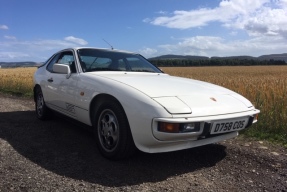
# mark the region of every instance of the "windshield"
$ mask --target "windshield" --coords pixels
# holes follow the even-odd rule
[[[159,69],[150,63],[144,58],[140,55],[136,54],[121,52],[111,51],[107,50],[91,49],[80,49],[79,48],[78,53],[82,67],[84,72],[101,71],[124,71],[139,72],[143,72],[162,73]]]

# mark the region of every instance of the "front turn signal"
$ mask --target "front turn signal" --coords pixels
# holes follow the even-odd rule
[[[175,133],[179,133],[180,128],[180,124],[176,123],[175,123],[159,122],[158,130],[162,132]]]

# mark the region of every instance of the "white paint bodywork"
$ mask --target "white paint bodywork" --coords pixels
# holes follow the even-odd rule
[[[151,153],[172,151],[194,147],[221,141],[238,136],[238,132],[231,132],[226,134],[199,140],[199,136],[203,130],[203,123],[200,132],[196,133],[166,133],[157,131],[157,124],[159,121],[164,122],[178,122],[182,123],[191,122],[204,122],[211,123],[216,120],[230,119],[253,116],[259,112],[247,99],[232,91],[219,86],[208,83],[190,79],[171,76],[161,73],[127,72],[95,72],[83,73],[77,63],[78,72],[73,74],[69,78],[64,74],[57,74],[48,72],[45,66],[39,68],[34,75],[34,83],[41,86],[46,104],[50,108],[64,114],[81,122],[91,126],[92,122],[90,114],[92,109],[91,102],[93,98],[100,94],[106,94],[115,97],[121,104],[127,116],[135,144],[142,151]],[[46,80],[53,78],[52,83]]]

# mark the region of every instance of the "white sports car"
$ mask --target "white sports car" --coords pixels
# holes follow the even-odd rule
[[[150,153],[166,152],[190,148],[209,144],[236,137],[239,131],[248,127],[257,121],[257,116],[260,111],[255,108],[252,103],[242,96],[228,89],[208,83],[190,79],[171,76],[163,72],[138,54],[114,50],[91,48],[70,48],[58,52],[45,62],[34,74],[34,96],[37,117],[42,120],[49,118],[52,111],[56,111],[91,127],[94,131],[98,148],[102,155],[110,159],[120,159],[129,157],[136,149]]]

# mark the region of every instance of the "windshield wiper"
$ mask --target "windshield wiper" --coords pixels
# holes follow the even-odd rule
[[[123,71],[118,69],[112,68],[94,68],[86,72],[99,71]]]
[[[146,70],[130,70],[133,72],[145,72],[156,73],[154,71]]]

